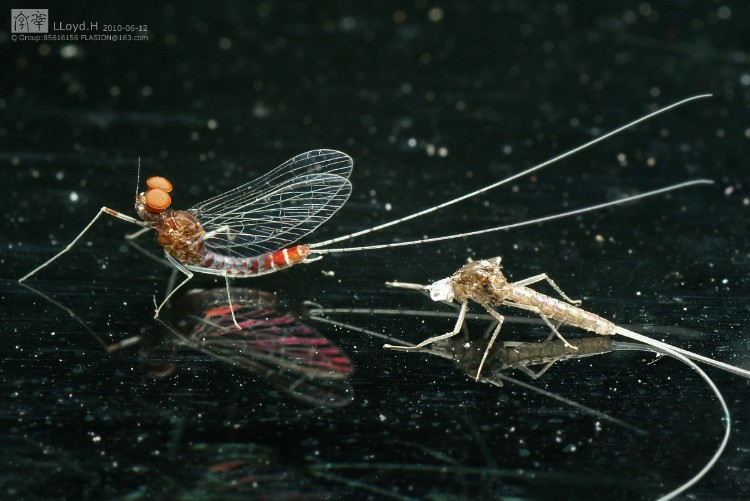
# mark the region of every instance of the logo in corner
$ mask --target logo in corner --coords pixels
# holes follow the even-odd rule
[[[25,34],[48,33],[48,26],[49,22],[48,9],[11,9],[11,32],[16,33]]]

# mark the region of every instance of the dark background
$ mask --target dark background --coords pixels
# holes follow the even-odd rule
[[[339,214],[306,241],[319,241],[405,215],[490,183],[557,154],[651,110],[690,95],[709,92],[716,97],[689,104],[512,185],[368,239],[373,244],[477,229],[597,203],[683,180],[707,177],[717,184],[559,222],[480,237],[406,249],[342,255],[235,285],[273,291],[291,305],[310,300],[332,307],[439,309],[422,295],[384,289],[386,279],[426,283],[449,275],[468,259],[502,255],[510,278],[517,279],[547,271],[571,297],[584,299],[587,308],[620,323],[694,329],[657,335],[668,342],[746,368],[750,367],[747,319],[750,263],[746,221],[750,206],[745,162],[750,138],[750,54],[747,3],[681,1],[663,7],[648,3],[414,2],[397,7],[386,2],[371,4],[285,2],[95,6],[77,2],[49,8],[52,21],[148,24],[148,42],[11,42],[9,23],[0,30],[0,159],[3,181],[0,275],[2,291],[2,497],[205,497],[252,493],[271,497],[520,498],[654,498],[678,486],[706,463],[723,434],[720,409],[706,386],[694,373],[672,359],[649,365],[650,355],[619,353],[557,365],[536,384],[648,431],[646,438],[519,387],[498,388],[474,383],[444,359],[384,351],[380,340],[314,323],[317,329],[347,352],[355,364],[354,403],[340,410],[313,408],[286,398],[261,379],[198,354],[187,357],[170,378],[151,380],[133,348],[110,356],[63,310],[16,284],[16,279],[64,247],[103,205],[131,214],[138,157],[145,175],[163,174],[175,183],[174,206],[180,209],[247,181],[298,153],[315,148],[338,148],[354,157],[353,196]],[[71,309],[108,343],[154,328],[152,296],[162,297],[169,271],[126,246],[121,237],[134,229],[118,220],[102,220],[72,252],[35,278],[33,285]],[[689,492],[698,499],[749,498],[750,446],[748,381],[710,369],[733,413],[733,434],[726,452],[714,469]],[[453,321],[432,322],[374,315],[347,319],[361,326],[413,341],[450,329]],[[256,483],[234,485],[209,473],[208,466],[239,458]],[[542,338],[545,328],[508,324],[501,333],[507,339]],[[223,286],[210,278],[198,277],[193,287]]]

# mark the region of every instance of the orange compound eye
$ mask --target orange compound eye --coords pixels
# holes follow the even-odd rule
[[[171,192],[173,188],[172,184],[166,178],[158,176],[147,178],[146,182],[146,186],[150,189],[157,189],[167,193]]]
[[[160,189],[151,189],[146,192],[144,197],[147,211],[155,214],[160,213],[170,206],[171,202],[171,198],[168,193]]]

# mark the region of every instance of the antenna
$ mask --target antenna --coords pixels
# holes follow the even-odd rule
[[[139,155],[138,159],[137,178],[136,186],[135,191],[135,196],[138,197],[139,182],[141,166],[141,158]]]

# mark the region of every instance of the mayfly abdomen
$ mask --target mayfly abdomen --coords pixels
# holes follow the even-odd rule
[[[609,335],[614,334],[615,324],[597,315],[566,302],[551,297],[526,287],[514,286],[508,299],[513,302],[537,307],[540,314],[549,319],[603,335]]]
[[[200,264],[201,267],[217,271],[229,277],[245,277],[265,274],[289,267],[304,261],[310,253],[309,247],[305,245],[300,245],[248,258],[224,255],[209,250]]]

